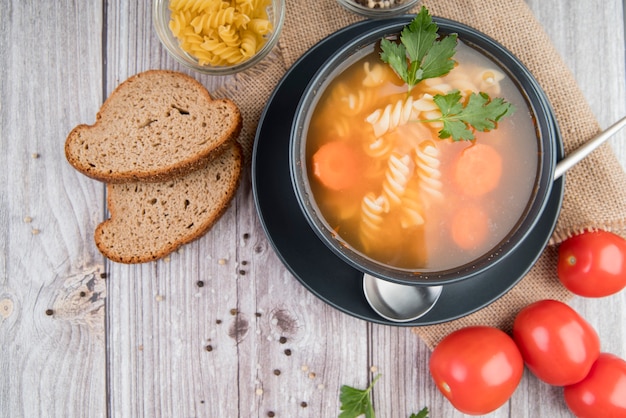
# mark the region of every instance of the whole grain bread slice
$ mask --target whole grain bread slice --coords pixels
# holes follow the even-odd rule
[[[238,136],[241,129],[242,121],[238,107],[229,99],[214,100],[200,82],[182,73],[166,70],[150,70],[132,76],[117,87],[103,104],[93,125],[78,125],[70,132],[65,143],[65,152],[68,162],[80,172],[94,179],[109,183],[121,183],[131,181],[159,182],[184,175],[206,165],[207,161],[219,155],[225,142]]]
[[[110,218],[96,227],[95,240],[97,247],[102,254],[111,260],[122,263],[143,263],[164,257],[183,245],[204,235],[223,213],[227,208],[237,189],[242,169],[242,149],[236,141],[228,141],[224,151],[201,168],[185,176],[159,183],[137,182],[107,185],[107,199]]]

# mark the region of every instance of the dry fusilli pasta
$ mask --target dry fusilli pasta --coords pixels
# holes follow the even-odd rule
[[[177,38],[182,49],[197,59],[200,65],[212,65],[219,66],[236,64],[244,61],[256,54],[265,43],[265,38],[273,29],[272,25],[268,18],[267,8],[270,4],[270,0],[237,0],[233,3],[220,0],[170,0],[169,7],[171,15],[169,26],[173,34]]]

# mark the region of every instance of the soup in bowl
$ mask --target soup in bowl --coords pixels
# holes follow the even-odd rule
[[[560,140],[551,109],[539,85],[523,65],[503,47],[488,37],[466,26],[445,19],[433,18],[438,27],[439,40],[457,36],[453,68],[444,75],[424,79],[411,88],[381,56],[381,38],[399,46],[399,34],[411,21],[411,16],[390,20],[388,24],[358,38],[338,51],[319,70],[308,86],[300,102],[291,133],[290,168],[295,193],[305,217],[320,239],[341,258],[355,268],[379,278],[410,284],[443,284],[468,278],[484,271],[510,254],[532,229],[543,211],[552,186],[557,147]],[[509,106],[494,118],[491,127],[485,128],[478,117],[491,103]]]

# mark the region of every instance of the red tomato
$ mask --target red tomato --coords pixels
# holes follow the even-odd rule
[[[509,399],[517,387],[522,377],[524,366],[522,357],[512,338],[501,330],[485,326],[474,326],[461,329],[446,336],[433,350],[429,365],[431,375],[438,388],[454,407],[463,413],[475,415],[485,414],[495,410]]]
[[[591,369],[587,377],[582,381],[564,388],[564,397],[569,408],[578,418],[585,418],[600,417],[604,418],[619,417],[626,417],[626,361],[616,356],[606,353],[601,353]]]
[[[527,367],[540,379],[547,383],[557,386],[571,385],[580,381],[587,375],[592,365],[598,357],[600,350],[600,343],[598,335],[591,325],[573,309],[565,303],[554,300],[541,300],[526,307],[519,312],[515,319],[513,327],[513,337],[519,348]]]
[[[573,293],[586,297],[601,297],[611,295],[626,287],[626,239],[609,232],[599,230],[594,232],[589,231],[572,237],[561,243],[559,247],[558,276],[562,284]]]

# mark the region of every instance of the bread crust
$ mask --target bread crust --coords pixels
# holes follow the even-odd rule
[[[202,168],[185,176],[159,183],[151,183],[139,182],[107,185],[107,201],[110,214],[110,218],[98,225],[94,235],[96,246],[103,255],[115,262],[129,264],[150,262],[167,256],[183,245],[202,237],[226,211],[236,193],[240,182],[243,162],[243,155],[241,147],[236,141],[228,141],[222,154],[209,162]],[[180,211],[181,202],[193,206],[195,202],[193,196],[205,196],[210,201],[204,202],[205,206],[197,208],[203,216],[201,219],[192,218],[193,228],[186,227],[179,222],[174,222],[175,215],[174,211]],[[212,189],[203,191],[200,187],[206,184],[205,178],[216,178]],[[172,195],[167,195],[160,191],[172,188]],[[163,231],[163,221],[169,230]]]
[[[122,183],[135,181],[160,182],[186,175],[204,166],[223,151],[227,141],[237,138],[242,127],[242,118],[237,106],[230,99],[213,99],[201,83],[186,74],[167,70],[149,70],[130,77],[115,89],[100,108],[93,125],[81,124],[72,129],[65,142],[65,153],[67,161],[76,169],[85,175],[105,183]],[[178,128],[188,129],[179,133]]]

